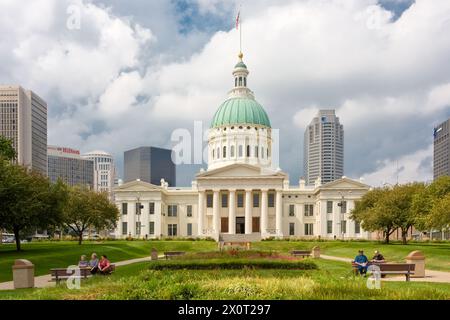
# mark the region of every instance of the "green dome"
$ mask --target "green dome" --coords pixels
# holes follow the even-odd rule
[[[212,122],[211,128],[215,128],[228,125],[262,125],[270,128],[271,126],[268,115],[260,104],[254,100],[249,98],[230,98],[221,105],[216,113]]]
[[[237,65],[236,63],[235,69],[238,68],[243,68],[247,69],[247,67],[241,60]]]

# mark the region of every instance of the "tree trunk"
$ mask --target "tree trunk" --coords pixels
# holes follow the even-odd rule
[[[390,240],[390,230],[386,230],[385,233],[385,243],[388,244],[389,244]]]
[[[407,230],[402,229],[402,241],[403,245],[407,245],[408,241],[407,240],[407,235],[409,228],[405,229]]]
[[[15,237],[16,245],[16,249],[18,252],[21,251],[20,233],[20,230],[16,227],[12,228],[15,230],[13,230]]]
[[[79,232],[79,236],[78,243],[80,245],[82,245],[83,237],[83,232],[81,232],[80,234]]]

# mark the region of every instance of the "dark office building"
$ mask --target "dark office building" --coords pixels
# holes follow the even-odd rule
[[[164,179],[172,187],[176,186],[176,167],[172,160],[172,150],[150,147],[141,147],[130,151],[126,151],[124,155],[124,182],[130,182],[139,179],[142,181],[157,185],[161,185],[161,179]]]
[[[437,179],[442,176],[450,176],[450,119],[445,122],[441,124],[434,129],[434,179]]]

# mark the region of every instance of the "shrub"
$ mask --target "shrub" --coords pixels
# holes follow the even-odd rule
[[[311,260],[298,260],[294,261],[276,260],[247,259],[231,260],[225,260],[223,259],[219,260],[211,259],[209,260],[182,260],[160,261],[151,263],[150,270],[229,270],[252,269],[272,269],[295,270],[309,270],[318,269],[317,265]]]

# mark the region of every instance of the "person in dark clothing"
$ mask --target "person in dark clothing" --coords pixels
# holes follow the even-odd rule
[[[364,275],[367,273],[369,260],[368,259],[364,254],[363,250],[359,250],[359,252],[357,256],[355,257],[354,262],[357,266],[359,274]]]
[[[384,256],[377,250],[374,255],[372,259],[372,262],[377,263],[384,263],[386,262]]]

